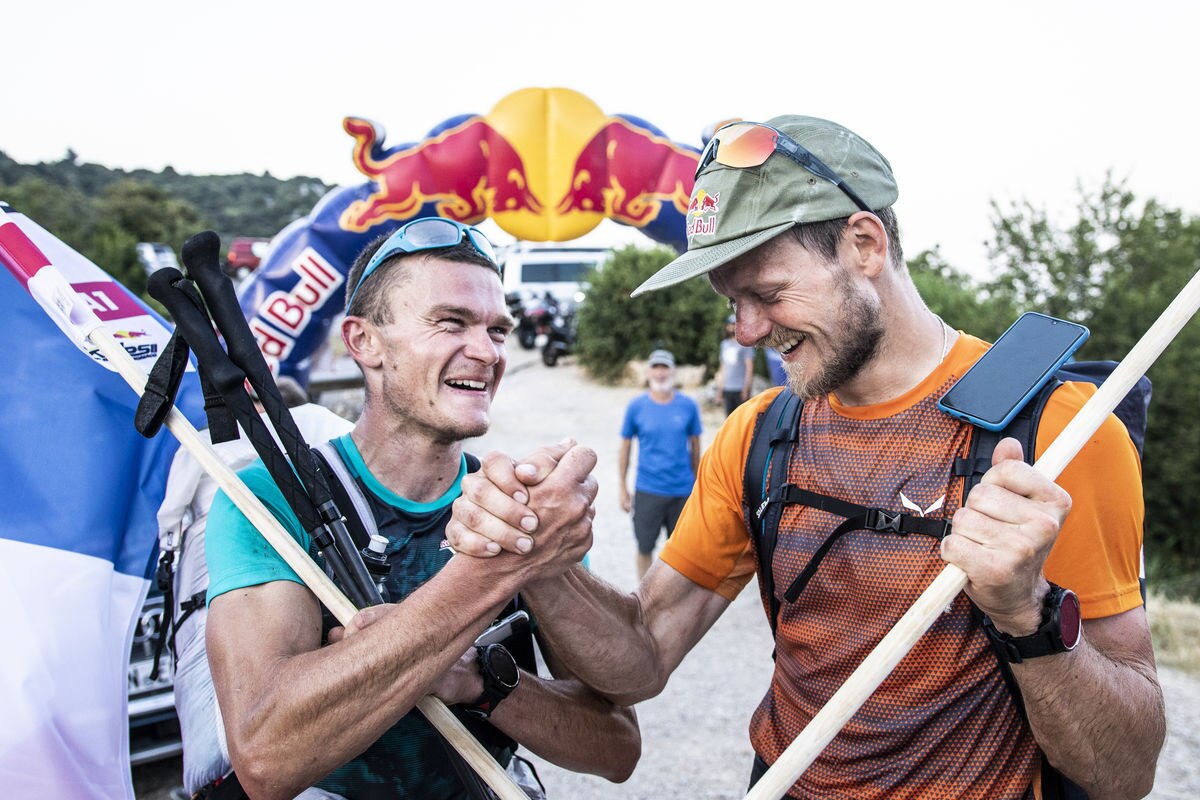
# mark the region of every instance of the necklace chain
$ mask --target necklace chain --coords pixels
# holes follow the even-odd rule
[[[935,315],[942,328],[943,337],[942,344],[941,354],[939,359],[939,363],[944,360],[949,350],[949,336],[950,328],[939,315]]]

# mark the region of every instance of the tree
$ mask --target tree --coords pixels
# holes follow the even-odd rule
[[[665,347],[674,353],[677,363],[714,365],[724,317],[728,312],[725,301],[704,280],[692,279],[670,288],[630,298],[631,292],[660,268],[676,257],[674,251],[661,247],[643,249],[630,245],[615,253],[600,271],[590,276],[588,297],[579,310],[578,351],[580,363],[600,380],[618,379],[628,361],[646,357],[654,347]]]
[[[913,281],[929,308],[953,328],[965,330],[992,341],[1011,324],[1016,315],[1008,298],[994,295],[981,288],[971,276],[950,266],[941,255],[938,249],[923,251],[907,263]]]
[[[185,240],[191,235],[207,227],[200,215],[190,204],[172,197],[163,190],[151,185],[134,181],[121,181],[106,188],[100,200],[95,233],[90,244],[83,252],[129,288],[144,293],[147,275],[137,259],[135,247],[137,242],[165,242],[178,254]]]
[[[1005,212],[994,205],[996,238],[992,251],[999,271],[988,289],[1023,310],[1036,310],[1081,322],[1092,330],[1091,338],[1079,354],[1080,358],[1121,360],[1200,266],[1200,221],[1148,200],[1140,209],[1132,193],[1109,177],[1095,194],[1081,193],[1077,219],[1066,228],[1056,228],[1043,213],[1024,202]],[[1196,592],[1200,587],[1194,576],[1200,569],[1200,540],[1192,526],[1200,510],[1200,494],[1195,487],[1200,470],[1200,373],[1191,362],[1200,347],[1200,326],[1194,321],[1183,330],[1148,372],[1154,386],[1143,466],[1146,507],[1146,559],[1152,583],[1162,588]]]

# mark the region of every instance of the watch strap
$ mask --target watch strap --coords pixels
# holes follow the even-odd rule
[[[1016,637],[998,630],[986,614],[982,616],[982,625],[1001,658],[1010,663],[1022,663],[1028,659],[1065,652],[1073,649],[1074,643],[1069,645],[1063,641],[1060,613],[1060,609],[1065,597],[1070,591],[1051,583],[1043,605],[1042,619],[1038,629],[1029,635]]]
[[[485,719],[489,718],[499,704],[515,689],[519,679],[516,662],[507,649],[502,644],[492,644],[485,647],[476,647],[476,660],[483,683],[483,691],[474,703],[465,706],[463,710],[474,716]],[[488,658],[489,652],[499,652],[510,661],[518,680],[510,685],[504,682],[494,671]]]

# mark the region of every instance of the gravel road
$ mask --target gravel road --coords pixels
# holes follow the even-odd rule
[[[750,716],[769,683],[772,665],[770,634],[755,586],[751,583],[682,664],[662,695],[637,706],[643,741],[643,755],[631,779],[622,785],[567,772],[542,762],[537,763],[552,800],[663,800],[667,798],[739,798],[745,795],[751,757],[747,731]],[[616,487],[618,436],[625,404],[641,390],[624,387],[604,387],[591,382],[570,360],[550,369],[514,344],[510,351],[509,372],[495,401],[492,431],[469,446],[478,455],[494,449],[519,456],[535,446],[571,436],[598,452],[597,476],[600,482],[591,563],[593,571],[618,587],[631,590],[636,584],[635,549],[629,520],[619,509]],[[1166,697],[1170,732],[1160,760],[1155,788],[1149,797],[1158,800],[1194,800],[1200,793],[1200,681],[1178,671],[1162,667],[1160,677]],[[706,409],[704,445],[710,441],[721,419]]]

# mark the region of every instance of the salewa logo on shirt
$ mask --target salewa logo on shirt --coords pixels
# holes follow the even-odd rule
[[[924,517],[942,508],[945,500],[945,494],[927,508],[923,510],[918,505],[907,498],[902,491],[899,495],[903,507],[912,511],[918,516]]]

